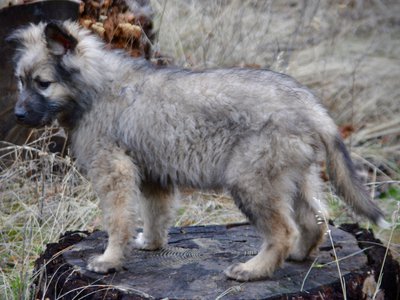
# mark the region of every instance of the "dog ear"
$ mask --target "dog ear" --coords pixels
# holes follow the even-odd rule
[[[47,24],[44,30],[47,46],[51,53],[57,56],[61,56],[65,54],[69,51],[74,51],[76,46],[78,42],[76,38],[71,35],[61,24],[53,22]]]

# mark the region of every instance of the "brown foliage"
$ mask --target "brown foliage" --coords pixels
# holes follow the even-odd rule
[[[140,9],[140,5],[136,11],[132,11],[123,0],[106,0],[102,2],[98,0],[84,0],[80,6],[80,17],[79,21],[81,25],[91,30],[100,36],[108,44],[110,48],[115,48],[124,49],[129,52],[131,56],[138,57],[143,56],[148,59],[150,57],[151,43],[153,38],[152,25],[152,14]],[[146,2],[143,6],[149,6]]]

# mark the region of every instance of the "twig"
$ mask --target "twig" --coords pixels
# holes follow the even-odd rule
[[[383,276],[383,271],[387,256],[389,251],[389,247],[391,243],[393,236],[394,231],[396,227],[394,224],[396,223],[399,215],[400,207],[400,202],[397,203],[397,208],[395,212],[393,214],[392,220],[393,226],[392,226],[388,242],[386,248],[385,255],[382,263],[381,268],[378,279],[375,292],[372,299],[376,299],[376,295],[377,296],[380,289],[379,289],[382,282]]]
[[[339,276],[339,278],[343,294],[343,296],[344,300],[346,300],[347,299],[346,290],[345,280],[344,279],[341,272],[339,261],[336,251],[332,235],[331,236],[331,231],[329,228],[329,223],[324,213],[321,213],[323,219],[323,223],[324,223],[327,229],[326,233],[328,234],[332,248],[335,260],[334,261],[336,264]],[[319,199],[314,198],[315,202],[316,200],[322,209],[321,202]]]

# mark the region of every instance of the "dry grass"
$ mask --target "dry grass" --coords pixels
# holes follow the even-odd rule
[[[356,159],[368,168],[372,191],[376,195],[391,188],[381,203],[389,216],[395,211],[400,200],[399,178],[400,144],[400,113],[398,81],[400,77],[398,62],[400,58],[400,5],[399,1],[362,0],[322,1],[211,1],[152,0],[152,5],[156,13],[155,28],[161,28],[154,48],[174,59],[175,64],[195,68],[226,66],[254,66],[265,67],[292,75],[315,91],[330,110],[337,123],[353,132],[346,141]],[[34,143],[23,147],[8,145],[8,151],[17,158],[12,166],[3,169],[0,174],[0,299],[28,299],[33,262],[49,242],[56,241],[59,235],[67,230],[100,228],[100,221],[97,200],[88,183],[74,167],[69,157],[62,158],[48,152],[48,133]],[[241,221],[245,220],[226,195],[183,193],[182,207],[177,212],[176,225],[209,224]],[[333,215],[339,221],[345,220],[345,211],[334,198],[330,196]],[[396,229],[390,244],[395,254],[399,249],[400,235]],[[392,222],[398,224],[399,220],[397,214]],[[379,232],[383,238],[391,232]]]
[[[28,299],[33,263],[40,253],[44,251],[46,244],[57,240],[61,233],[74,228],[84,230],[93,229],[96,216],[99,212],[96,204],[97,200],[89,184],[74,167],[69,157],[64,158],[48,152],[49,139],[51,135],[50,130],[44,132],[41,138],[33,143],[20,147],[13,145],[9,145],[4,148],[3,156],[8,155],[12,156],[15,162],[0,173],[0,268],[0,288],[6,299]]]

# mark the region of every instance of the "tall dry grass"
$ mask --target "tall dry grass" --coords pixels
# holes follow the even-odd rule
[[[98,214],[97,200],[89,184],[75,168],[69,156],[61,157],[48,151],[50,139],[53,134],[51,130],[46,130],[38,140],[22,146],[3,144],[2,157],[15,160],[13,164],[3,169],[0,176],[0,299],[29,299],[30,291],[30,285],[33,279],[32,274],[33,261],[44,251],[47,243],[56,241],[65,230],[78,229],[85,230],[92,228]]]
[[[339,125],[351,133],[346,140],[354,156],[369,173],[368,178],[374,196],[391,189],[380,205],[387,211],[388,219],[399,203],[400,155],[400,90],[398,86],[400,75],[399,61],[400,57],[400,5],[399,1],[363,0],[321,1],[293,1],[185,0],[151,0],[155,14],[155,27],[159,32],[154,47],[161,53],[171,57],[176,65],[194,68],[229,66],[246,66],[267,68],[290,74],[316,92]],[[68,230],[92,229],[101,227],[97,199],[86,180],[75,167],[69,157],[61,157],[49,152],[49,131],[36,141],[23,147],[7,144],[3,152],[13,156],[15,160],[13,164],[0,171],[0,299],[28,299],[34,261],[44,249],[47,243],[56,241],[59,235]],[[240,221],[244,220],[227,195],[182,193],[182,206],[178,210],[175,225],[182,225],[219,223]],[[338,220],[343,220],[344,209],[333,199],[330,206]],[[399,229],[391,237],[391,247],[394,252],[399,251]],[[397,216],[391,222],[399,224]]]
[[[315,91],[339,125],[351,125],[355,131],[349,142],[357,154],[364,158],[391,165],[399,159],[400,146],[398,138],[400,133],[400,91],[397,87],[400,76],[399,60],[400,32],[399,20],[400,8],[398,1],[363,1],[359,0],[345,1],[220,1],[207,0],[199,1],[153,0],[152,5],[157,10],[156,28],[160,28],[155,48],[172,57],[177,65],[195,68],[227,66],[258,66],[289,74]]]

